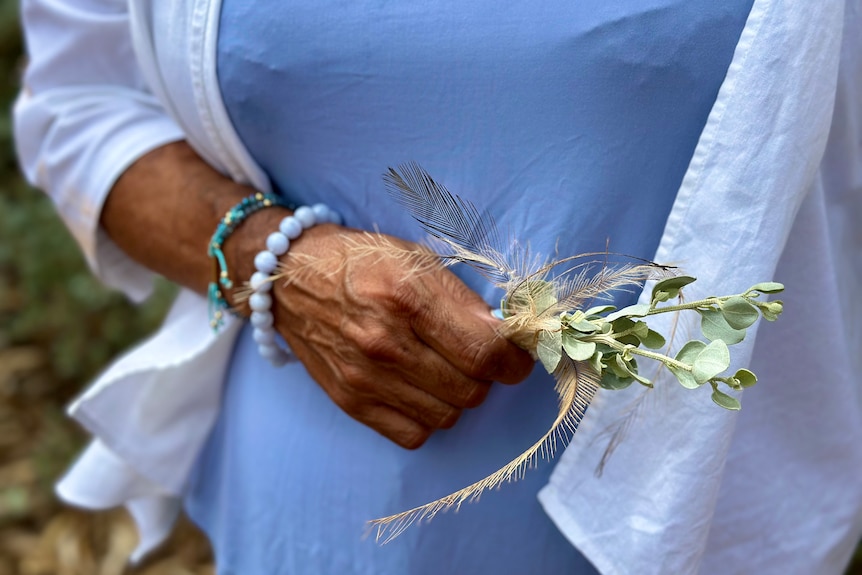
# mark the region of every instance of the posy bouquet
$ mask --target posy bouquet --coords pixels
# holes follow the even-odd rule
[[[415,523],[480,496],[485,491],[522,477],[539,456],[550,459],[558,446],[568,442],[598,389],[620,390],[636,384],[650,388],[654,386],[638,362],[656,362],[660,369],[667,369],[684,388],[696,389],[709,384],[715,405],[728,410],[740,410],[740,401],[726,391],[747,389],[758,381],[754,373],[744,368],[727,374],[731,362],[730,347],[746,338],[746,330],[760,318],[775,321],[784,307],[781,301],[768,301],[767,296],[781,292],[784,285],[773,282],[758,283],[741,293],[686,301],[681,290],[696,280],[676,268],[605,251],[564,257],[548,262],[530,254],[529,247],[512,238],[502,236],[493,219],[462,198],[451,193],[416,164],[406,164],[383,175],[390,195],[406,209],[433,238],[434,249],[414,250],[391,244],[382,235],[355,247],[365,258],[378,249],[412,262],[415,274],[439,265],[467,264],[505,293],[496,314],[502,320],[500,334],[531,353],[554,378],[560,411],[546,433],[522,454],[488,476],[456,492],[416,508],[369,522],[377,531],[377,541],[388,542]],[[657,333],[649,323],[658,314],[699,313],[702,337],[689,340],[670,356],[672,334]],[[599,303],[618,289],[641,289],[647,281],[653,282],[649,302],[619,309]],[[318,272],[326,268],[325,262],[309,261],[307,269]]]

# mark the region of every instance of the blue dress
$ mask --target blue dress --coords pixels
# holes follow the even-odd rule
[[[346,225],[421,240],[420,228],[386,196],[380,175],[390,166],[416,160],[448,188],[492,213],[501,227],[530,242],[534,253],[566,255],[606,249],[650,259],[655,252],[668,212],[725,73],[752,0],[550,0],[541,2],[336,0],[243,2],[224,0],[218,45],[218,74],[228,112],[242,140],[279,191],[297,203],[325,202],[343,214]],[[441,515],[382,547],[364,536],[366,520],[395,513],[438,498],[482,478],[530,446],[553,421],[557,406],[550,378],[540,367],[519,386],[495,386],[483,406],[465,413],[454,429],[438,432],[418,451],[405,451],[342,413],[298,364],[275,370],[259,358],[247,328],[237,342],[225,388],[223,411],[200,461],[185,506],[212,540],[220,574],[427,574],[592,573],[596,572],[556,529],[535,498],[554,466],[544,461],[524,479],[484,495],[481,501]],[[474,273],[454,270],[492,305],[500,295]],[[630,303],[636,294],[619,294],[618,305]]]

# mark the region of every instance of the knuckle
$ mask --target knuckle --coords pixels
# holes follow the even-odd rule
[[[368,400],[373,400],[377,394],[377,386],[375,378],[369,375],[361,366],[354,364],[349,364],[341,367],[343,382],[343,386],[342,397],[344,402],[363,403]]]
[[[475,408],[482,404],[488,395],[490,389],[490,385],[478,384],[474,384],[466,388],[463,399],[463,407],[468,408]]]
[[[419,287],[416,282],[404,280],[396,282],[392,289],[392,301],[399,313],[403,315],[412,316],[418,314],[421,310],[419,303],[421,300]]]
[[[414,450],[420,448],[427,441],[431,434],[431,431],[423,428],[418,428],[415,430],[401,434],[395,441],[401,446],[409,450]]]
[[[465,367],[465,374],[476,379],[490,379],[487,375],[493,373],[496,369],[497,365],[501,359],[496,346],[493,341],[480,341],[467,345],[461,352]]]
[[[442,429],[449,429],[453,427],[457,422],[459,420],[463,410],[452,408],[447,411],[440,419],[436,426],[437,428]]]
[[[402,347],[397,340],[390,334],[377,330],[372,330],[361,340],[357,343],[360,350],[364,356],[373,361],[382,362],[393,362],[398,360],[404,356]]]

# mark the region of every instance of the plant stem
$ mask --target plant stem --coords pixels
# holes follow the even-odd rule
[[[713,297],[686,303],[650,309],[647,315],[656,315],[656,314],[694,309],[702,307],[708,307],[713,305],[717,305],[733,296],[727,296],[725,297]]]
[[[621,352],[627,350],[634,354],[661,362],[668,366],[687,371],[692,371],[692,366],[686,364],[659,353],[648,351],[621,343],[614,338],[603,334],[602,335],[590,336],[586,338],[582,338],[583,341],[592,341],[598,343],[603,343]]]

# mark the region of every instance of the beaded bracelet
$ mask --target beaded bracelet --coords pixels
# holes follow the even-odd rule
[[[249,300],[249,305],[252,311],[250,322],[254,328],[253,338],[258,345],[258,351],[277,368],[293,358],[290,350],[279,347],[273,325],[274,319],[271,311],[272,301],[271,291],[273,274],[276,270],[278,263],[278,257],[287,253],[291,241],[299,237],[304,230],[323,223],[341,224],[341,216],[323,204],[316,204],[312,207],[304,206],[297,208],[292,216],[285,217],[279,224],[279,230],[270,234],[266,240],[266,249],[258,253],[254,259],[255,271],[250,279],[249,284],[253,292]]]
[[[223,325],[224,311],[231,309],[224,295],[223,289],[229,289],[233,287],[233,283],[230,278],[227,263],[222,250],[225,241],[250,215],[262,209],[275,206],[284,207],[291,209],[295,207],[274,194],[257,192],[245,198],[225,213],[209,243],[208,254],[213,260],[214,270],[214,277],[208,287],[208,295],[210,324],[215,332]]]

